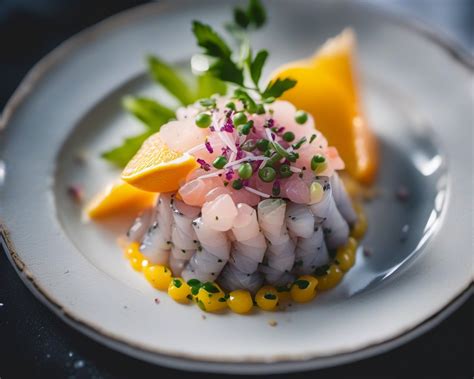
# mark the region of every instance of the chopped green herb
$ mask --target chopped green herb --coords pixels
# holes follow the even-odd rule
[[[279,173],[282,178],[287,178],[293,175],[293,173],[291,170],[290,166],[286,164],[282,164],[279,169]]]
[[[241,134],[246,135],[250,134],[251,131],[253,126],[253,121],[251,120],[240,126],[239,130]]]
[[[299,289],[306,289],[309,285],[309,281],[300,279],[299,279],[294,282],[294,285],[297,285]]]
[[[317,135],[316,134],[312,134],[310,138],[309,144],[310,142],[310,144],[316,139]]]
[[[197,115],[195,121],[196,125],[201,128],[207,128],[211,125],[212,121],[212,120],[211,116],[207,113],[201,113]]]
[[[218,300],[218,302],[226,302],[226,301],[225,297],[220,297]]]
[[[235,179],[232,183],[232,187],[237,190],[239,190],[243,188],[243,184],[241,179]]]
[[[180,279],[178,279],[174,278],[172,281],[173,285],[177,288],[180,288],[182,285],[182,283]]]
[[[202,283],[197,279],[190,279],[187,283],[188,285],[192,287],[196,286],[200,286]]]
[[[317,276],[323,276],[327,275],[328,271],[330,266],[328,264],[326,265],[321,266],[317,267],[314,271],[314,274]]]
[[[205,282],[202,286],[203,289],[210,293],[218,293],[220,292],[219,288],[214,285],[213,283],[209,282]]]
[[[261,139],[257,141],[257,148],[262,152],[267,150],[269,146],[270,143],[271,142],[266,139]]]
[[[218,169],[222,169],[228,162],[227,158],[223,156],[218,156],[213,162],[213,166]]]
[[[307,140],[305,136],[304,136],[301,138],[294,144],[291,146],[295,149],[299,149]]]
[[[293,132],[289,131],[287,132],[285,132],[282,137],[284,141],[288,142],[292,142],[295,138],[295,134]]]
[[[277,142],[276,141],[272,141],[271,143],[276,153],[277,153],[282,157],[284,157],[288,159],[290,157],[291,153],[290,153]]]
[[[251,164],[247,162],[241,164],[237,171],[238,171],[238,175],[243,179],[248,179],[252,176],[253,172],[253,170]]]
[[[214,108],[216,106],[216,102],[215,99],[209,98],[205,99],[203,99],[199,100],[200,105],[207,108]]]
[[[313,156],[311,160],[311,170],[313,170],[313,171],[317,170],[320,165],[324,164],[326,160],[324,156],[318,154],[318,155]]]
[[[274,168],[270,167],[262,167],[258,172],[259,177],[262,181],[267,182],[271,182],[275,179],[276,175],[276,172]]]
[[[268,300],[276,300],[277,298],[277,296],[275,294],[267,292],[266,294],[265,292],[264,298]]]
[[[307,122],[308,118],[308,114],[305,112],[301,110],[298,110],[295,115],[295,121],[299,124],[303,124]]]

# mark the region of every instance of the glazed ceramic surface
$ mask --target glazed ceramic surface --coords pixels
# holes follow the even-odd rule
[[[80,206],[67,194],[68,186],[81,186],[88,199],[120,173],[100,158],[100,153],[141,130],[142,126],[123,111],[119,100],[126,94],[147,94],[173,106],[171,100],[146,76],[144,58],[150,52],[183,67],[197,49],[189,28],[192,18],[218,25],[229,19],[233,2],[207,1],[168,1],[142,6],[111,18],[67,41],[33,68],[3,112],[0,154],[3,181],[0,188],[0,214],[5,244],[18,271],[36,295],[69,324],[110,347],[156,363],[186,369],[223,372],[256,373],[300,370],[332,365],[378,353],[403,342],[435,324],[446,307],[466,298],[472,279],[472,124],[472,64],[450,47],[433,40],[433,36],[355,2],[335,1],[277,0],[268,2],[269,25],[253,37],[255,48],[266,47],[271,53],[267,72],[285,62],[309,55],[323,42],[349,25],[355,29],[359,40],[359,64],[368,118],[381,143],[381,168],[377,184],[378,196],[367,205],[369,230],[362,244],[371,255],[358,251],[357,262],[338,287],[306,305],[294,305],[283,312],[270,313],[203,315],[197,307],[180,305],[156,290],[129,267],[116,243],[117,235],[126,231],[128,219],[105,224],[83,223]],[[411,194],[406,202],[396,201],[395,192],[402,186]],[[276,320],[277,326],[269,326],[269,320]]]

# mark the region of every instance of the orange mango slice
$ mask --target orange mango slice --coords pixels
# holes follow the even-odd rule
[[[169,148],[161,139],[158,132],[148,138],[134,157],[132,158],[123,171],[121,176],[122,180],[139,189],[152,192],[167,192],[176,191],[185,179],[189,172],[199,167],[194,157],[188,154],[175,151]]]
[[[103,219],[112,216],[116,216],[122,214],[135,214],[150,206],[154,205],[158,196],[157,194],[140,190],[124,182],[119,182],[108,186],[94,197],[86,207],[84,211],[89,218],[94,220]]]
[[[366,119],[363,114],[359,93],[355,67],[355,55],[356,43],[354,34],[350,29],[346,29],[339,35],[329,40],[310,58],[286,64],[274,72],[272,79],[287,77],[297,80],[297,86],[283,94],[282,99],[292,102],[295,106],[312,114],[315,120],[316,128],[324,134],[330,143],[337,148],[346,165],[347,172],[364,184],[371,184],[375,177],[379,163],[377,142],[375,136],[369,128]]]

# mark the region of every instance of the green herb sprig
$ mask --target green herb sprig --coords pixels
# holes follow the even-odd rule
[[[246,9],[238,8],[234,9],[234,24],[227,24],[227,29],[240,44],[240,54],[236,56],[225,40],[211,26],[198,21],[193,21],[192,30],[198,45],[203,49],[203,53],[211,59],[211,64],[209,70],[211,74],[222,81],[231,83],[237,87],[234,91],[234,98],[241,101],[246,111],[255,114],[266,113],[263,104],[273,102],[284,93],[296,85],[296,81],[290,78],[279,78],[269,82],[267,86],[262,88],[259,84],[264,66],[269,55],[266,49],[259,50],[254,56],[250,45],[246,30],[251,28],[258,29],[266,22],[266,13],[259,0],[250,0]]]

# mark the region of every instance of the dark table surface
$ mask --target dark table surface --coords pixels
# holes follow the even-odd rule
[[[0,379],[28,377],[57,378],[101,378],[155,376],[164,377],[208,377],[216,375],[189,373],[153,366],[113,351],[87,338],[63,323],[32,295],[19,278],[5,255],[0,252]],[[43,56],[68,37],[106,17],[142,2],[126,0],[0,0],[0,110],[29,68]],[[474,374],[473,361],[473,302],[472,298],[435,328],[415,340],[389,352],[366,360],[329,369],[292,375],[292,377],[383,377],[472,378]],[[474,11],[474,0],[419,0],[415,1],[397,0],[365,0],[370,3],[374,3],[417,15],[441,28],[467,50],[472,50],[474,37],[473,27]]]

